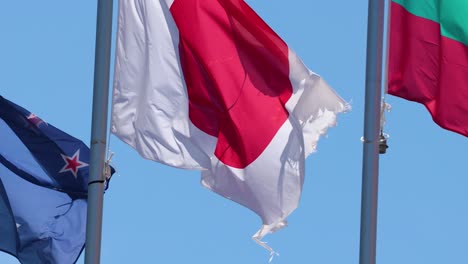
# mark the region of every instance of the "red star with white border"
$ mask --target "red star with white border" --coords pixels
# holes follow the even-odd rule
[[[79,148],[73,155],[72,157],[67,156],[62,154],[61,155],[65,163],[64,167],[58,172],[61,173],[69,171],[72,173],[75,178],[77,178],[77,173],[80,168],[88,166],[88,164],[81,161],[80,160],[79,158],[80,152]]]
[[[30,113],[30,114],[27,118],[29,121],[37,127],[42,123],[47,124],[46,122],[45,122],[34,114],[32,113]]]

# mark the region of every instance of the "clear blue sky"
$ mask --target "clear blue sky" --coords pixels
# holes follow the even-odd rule
[[[319,142],[318,151],[307,159],[306,176],[302,199],[298,209],[289,218],[289,227],[264,239],[281,254],[273,263],[295,264],[300,263],[338,264],[358,263],[359,246],[362,148],[365,64],[367,1],[317,0],[249,0],[248,2],[297,53],[312,70],[322,75],[354,107],[352,111],[339,117],[338,124]],[[197,263],[212,264],[267,263],[269,254],[250,239],[260,226],[260,219],[250,211],[201,187],[198,173],[171,168],[140,158],[133,149],[111,137],[110,146],[115,155],[113,163],[117,171],[105,196],[102,250],[102,263]],[[388,153],[380,157],[379,209],[377,263],[382,264],[413,264],[468,263],[468,138],[442,129],[435,124],[423,106],[389,96],[387,100],[392,106],[386,129],[390,136]],[[50,123],[87,142],[90,136],[96,12],[96,1],[51,1],[4,1],[0,10],[0,95],[21,105]],[[0,253],[0,263],[17,263],[13,258]]]

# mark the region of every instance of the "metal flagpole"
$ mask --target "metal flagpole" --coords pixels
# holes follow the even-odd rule
[[[108,109],[110,57],[112,29],[113,0],[98,0],[95,55],[95,62],[92,117],[91,142],[90,165],[89,175],[86,238],[85,264],[99,264],[100,260],[103,206],[103,198],[105,177],[104,172],[106,149],[107,121]]]
[[[376,258],[377,205],[378,197],[379,140],[380,120],[380,107],[382,72],[382,56],[384,5],[385,0],[369,0],[368,13],[367,47],[366,64],[366,84],[365,101],[363,151],[362,185],[361,216],[360,251],[360,264],[375,264]]]

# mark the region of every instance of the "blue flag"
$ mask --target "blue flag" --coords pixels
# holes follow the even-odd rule
[[[84,247],[86,223],[87,197],[87,190],[90,150],[84,143],[47,123],[32,113],[0,96],[0,249],[18,258],[22,264],[37,263],[75,263]]]

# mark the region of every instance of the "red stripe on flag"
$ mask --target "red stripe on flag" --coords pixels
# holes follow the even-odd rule
[[[468,47],[457,41],[441,36],[439,24],[430,20],[412,15],[400,5],[392,2],[389,59],[389,93],[406,99],[424,104],[431,114],[435,122],[444,128],[468,136]]]
[[[243,0],[176,0],[171,7],[171,12],[179,30],[180,38],[179,46],[181,62],[189,98],[189,113],[192,123],[206,133],[218,138],[215,154],[223,163],[236,168],[244,168],[256,159],[267,146],[288,117],[288,113],[284,106],[293,92],[289,77],[288,47]]]

